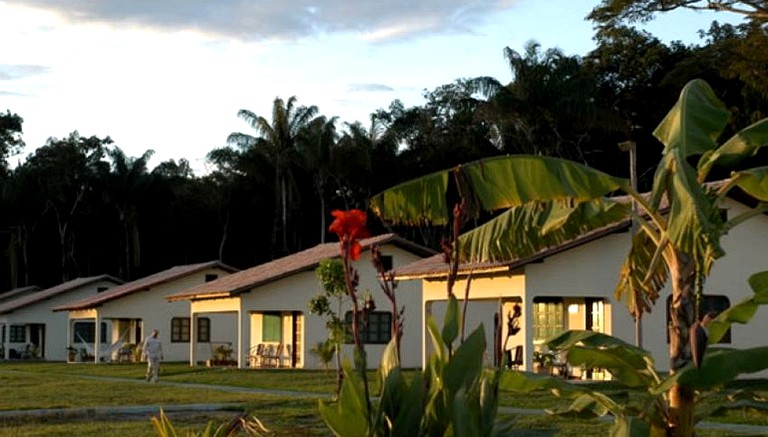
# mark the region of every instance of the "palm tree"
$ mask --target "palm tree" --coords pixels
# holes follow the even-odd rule
[[[154,150],[147,150],[139,157],[128,157],[119,147],[115,147],[106,151],[111,160],[111,171],[108,177],[109,182],[105,188],[105,195],[107,202],[113,206],[118,214],[118,219],[122,227],[123,239],[124,258],[119,268],[120,276],[127,279],[131,278],[133,268],[140,265],[141,260],[140,237],[138,223],[139,202],[146,193],[149,186],[148,162],[154,153]]]
[[[281,235],[281,254],[289,253],[287,231],[288,219],[289,193],[296,191],[291,188],[292,182],[291,165],[297,161],[296,141],[299,132],[311,122],[318,110],[316,106],[296,106],[296,97],[292,96],[285,102],[277,96],[274,101],[271,122],[249,110],[242,109],[238,112],[238,116],[248,123],[256,132],[256,136],[243,133],[233,133],[229,135],[228,142],[244,149],[252,148],[267,158],[271,163],[274,169],[275,205],[276,211],[274,225],[272,246],[274,252],[277,245],[276,236]]]
[[[462,235],[454,248],[465,261],[502,261],[524,256],[633,214],[629,203],[612,201],[607,196],[621,189],[641,206],[641,213],[633,216],[639,225],[621,272],[615,295],[627,301],[629,310],[637,319],[652,307],[668,280],[672,287],[669,359],[672,378],[692,360],[689,329],[700,320],[695,299],[715,260],[724,254],[719,240],[729,229],[752,217],[768,210],[768,167],[748,168],[732,173],[729,179],[713,183],[706,180],[715,166],[734,168],[768,143],[768,118],[749,126],[721,145],[715,142],[726,126],[730,114],[705,82],[696,79],[685,86],[678,101],[653,134],[665,145],[662,159],[657,168],[652,191],[647,198],[631,189],[629,182],[573,162],[555,158],[528,156],[511,156],[487,159],[429,175],[394,187],[374,197],[371,202],[371,209],[386,221],[407,224],[433,223],[446,224],[448,188],[455,186],[471,216],[483,211],[503,211],[487,223]],[[688,436],[693,434],[695,394],[691,388],[674,380],[668,393],[669,420],[664,431],[673,435]],[[758,205],[746,213],[726,219],[720,215],[718,207],[726,195],[736,186],[754,199]],[[696,155],[700,159],[695,167],[690,163]]]
[[[320,242],[325,243],[326,228],[326,195],[325,190],[327,182],[331,175],[331,168],[334,150],[338,136],[335,125],[337,117],[328,118],[321,116],[316,118],[303,129],[300,133],[299,145],[301,161],[312,175],[314,184],[320,203]]]
[[[559,49],[549,49],[542,53],[538,43],[532,41],[527,43],[523,55],[508,47],[503,51],[514,79],[506,85],[491,77],[478,77],[467,82],[473,89],[489,99],[479,113],[493,123],[495,135],[494,141],[499,148],[509,153],[525,153],[538,155],[557,156],[584,161],[580,148],[580,140],[585,137],[585,129],[594,125],[596,111],[592,97],[596,82],[582,69],[580,58],[565,56]]]

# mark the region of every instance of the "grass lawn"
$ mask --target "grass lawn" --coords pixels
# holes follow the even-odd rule
[[[141,364],[79,364],[26,362],[22,363],[0,363],[0,384],[3,394],[0,398],[0,411],[33,409],[88,408],[108,406],[156,406],[188,404],[237,403],[244,406],[237,411],[197,412],[173,412],[168,415],[180,431],[201,431],[210,419],[218,424],[227,422],[242,410],[258,418],[277,435],[320,436],[329,435],[317,411],[317,399],[329,397],[335,386],[334,374],[320,371],[276,369],[249,370],[190,367],[185,363],[163,363],[160,381],[301,392],[311,394],[297,397],[252,393],[243,393],[203,387],[184,387],[162,384],[149,384],[143,381],[145,366]],[[29,436],[100,435],[143,436],[155,434],[147,414],[110,415],[96,410],[78,414],[58,412],[32,418],[23,416],[0,416],[0,435]],[[526,415],[512,418],[521,435],[556,435],[560,436],[605,435],[611,425],[607,422],[540,415]],[[543,409],[569,405],[570,399],[553,397],[548,391],[522,395],[502,391],[500,403],[504,407]],[[768,425],[768,412],[750,405],[706,419],[712,421]],[[768,381],[752,381],[748,384],[736,383],[734,389],[748,388],[768,397]],[[618,393],[626,391],[613,383],[603,383],[601,387]],[[704,430],[698,435],[711,436],[728,435],[728,433]],[[370,372],[374,393],[377,389],[375,372]],[[633,393],[629,392],[628,402],[632,403]]]

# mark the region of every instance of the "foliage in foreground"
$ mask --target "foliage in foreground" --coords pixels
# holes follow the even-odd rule
[[[428,320],[429,333],[434,349],[427,368],[420,374],[408,381],[404,376],[397,355],[395,342],[391,341],[384,351],[379,371],[382,389],[378,400],[371,409],[367,409],[363,382],[358,374],[347,365],[341,394],[335,405],[320,401],[320,411],[329,428],[338,436],[462,435],[467,436],[488,436],[501,435],[510,430],[510,423],[496,419],[498,400],[498,386],[501,370],[483,368],[482,358],[486,345],[482,325],[475,330],[454,351],[451,346],[459,335],[461,319],[458,302],[455,297],[451,295],[443,328],[439,329],[433,319]]]
[[[249,417],[245,414],[240,414],[228,422],[215,427],[215,425],[212,421],[208,423],[204,430],[200,433],[188,433],[186,437],[228,437],[233,436],[242,431],[249,436],[265,436],[273,433],[265,427],[259,419],[254,416]],[[179,435],[176,430],[173,424],[161,408],[159,415],[151,417],[151,421],[156,433],[160,437],[175,437]]]

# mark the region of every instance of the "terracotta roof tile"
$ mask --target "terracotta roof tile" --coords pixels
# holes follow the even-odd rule
[[[168,300],[200,299],[232,296],[246,291],[258,286],[272,282],[299,272],[315,269],[321,260],[339,256],[339,242],[323,244],[229,275],[208,283],[200,285],[185,291],[169,296]],[[434,254],[434,251],[418,245],[393,234],[384,234],[359,241],[365,250],[376,244],[392,244],[423,256]]]
[[[539,260],[600,238],[607,235],[629,228],[631,224],[629,220],[625,219],[609,225],[593,230],[561,244],[543,249],[531,256],[496,262],[470,263],[462,263],[459,267],[459,275],[488,273],[499,271],[509,271]],[[448,273],[448,266],[444,261],[442,253],[434,256],[413,262],[404,266],[394,269],[395,279],[408,279],[445,278]]]
[[[230,272],[234,272],[238,270],[217,261],[208,262],[188,265],[176,266],[164,271],[117,286],[95,296],[67,305],[54,308],[54,311],[69,310],[78,310],[96,307],[104,303],[138,292],[146,290],[152,287],[190,275],[209,268],[217,267]]]
[[[102,275],[98,276],[78,278],[41,291],[25,295],[0,305],[0,314],[10,313],[16,310],[56,296],[68,292],[77,288],[86,286],[95,282],[105,280],[110,281],[116,285],[123,284],[122,280],[113,277],[109,275]]]
[[[36,292],[40,290],[40,287],[32,285],[34,286],[29,286],[16,288],[2,293],[0,293],[0,302],[4,302],[9,300],[14,299],[22,295]]]

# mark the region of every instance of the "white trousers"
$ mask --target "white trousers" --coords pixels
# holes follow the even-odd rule
[[[148,356],[147,359],[147,368],[146,377],[147,381],[156,382],[158,381],[159,373],[160,358],[156,357]]]

